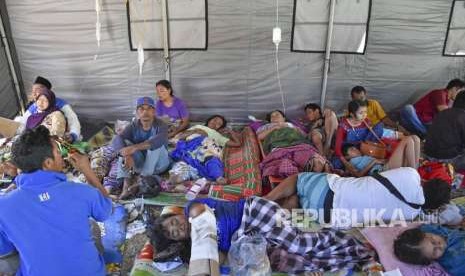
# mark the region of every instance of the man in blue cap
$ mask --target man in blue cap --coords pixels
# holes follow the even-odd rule
[[[112,145],[115,151],[119,152],[120,157],[119,159],[117,177],[119,179],[123,178],[123,190],[118,199],[124,199],[137,192],[138,187],[137,184],[133,184],[133,178],[137,173],[141,176],[150,176],[159,174],[167,170],[170,164],[170,158],[167,150],[168,138],[168,129],[167,125],[155,117],[155,102],[153,98],[149,97],[141,97],[136,102],[137,108],[136,110],[137,120],[135,120],[125,128],[122,134],[115,136]],[[109,193],[112,187],[105,187]]]

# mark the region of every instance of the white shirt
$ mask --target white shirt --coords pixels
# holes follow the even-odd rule
[[[421,212],[421,208],[415,209],[406,204],[390,193],[388,189],[374,178],[369,176],[359,178],[349,177],[339,177],[338,175],[328,174],[328,181],[330,188],[334,193],[333,204],[333,208],[337,213],[337,210],[344,210],[342,212],[349,210],[352,223],[369,223],[371,226],[375,220],[387,222],[393,220],[395,221],[404,219],[409,221],[418,216]],[[385,177],[392,183],[408,202],[423,205],[425,200],[419,174],[415,169],[406,167],[385,171],[380,174]],[[335,222],[336,226],[342,224]],[[334,219],[334,212],[331,217]],[[352,227],[357,225],[350,225]]]

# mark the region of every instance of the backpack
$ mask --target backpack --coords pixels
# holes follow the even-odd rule
[[[437,178],[446,181],[450,185],[452,184],[454,177],[454,171],[453,166],[449,163],[445,163],[434,161],[430,161],[426,160],[423,161],[418,169],[419,174],[422,180],[422,181],[426,181]]]

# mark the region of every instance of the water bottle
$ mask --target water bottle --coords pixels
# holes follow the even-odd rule
[[[156,271],[154,267],[153,268],[154,247],[148,242],[147,242],[139,254],[136,258],[134,262],[134,265],[130,273],[130,276],[144,276],[155,275]]]
[[[204,188],[207,183],[207,182],[206,178],[201,178],[197,180],[196,180],[192,186],[187,192],[186,195],[186,199],[188,200],[192,200],[196,198],[200,191]]]

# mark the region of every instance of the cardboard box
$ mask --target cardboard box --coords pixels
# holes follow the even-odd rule
[[[0,117],[0,135],[6,138],[10,138],[16,135],[17,129],[19,128],[20,124],[20,123],[10,119]]]

